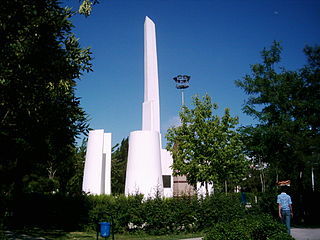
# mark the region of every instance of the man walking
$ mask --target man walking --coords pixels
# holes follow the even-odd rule
[[[277,200],[278,206],[279,216],[282,220],[283,224],[285,224],[287,228],[288,234],[290,234],[290,224],[291,216],[293,216],[292,205],[291,197],[286,193],[286,188],[284,187],[282,187],[282,193],[277,196]]]

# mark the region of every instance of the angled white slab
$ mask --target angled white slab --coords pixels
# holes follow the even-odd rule
[[[111,133],[104,133],[103,129],[89,131],[85,164],[84,171],[82,190],[87,193],[95,195],[106,194],[111,194]]]

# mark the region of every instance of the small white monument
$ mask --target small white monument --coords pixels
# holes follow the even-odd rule
[[[89,131],[85,164],[84,171],[82,190],[87,193],[95,195],[106,194],[111,194],[111,133],[104,133],[104,129],[95,130]]]

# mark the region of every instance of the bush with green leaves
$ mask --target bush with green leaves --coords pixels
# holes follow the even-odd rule
[[[251,209],[247,209],[242,205],[240,203],[240,195],[235,193],[233,194],[221,194],[216,194],[206,198],[200,198],[189,196],[185,196],[177,198],[160,198],[148,199],[144,201],[138,200],[133,207],[132,202],[127,206],[124,204],[119,204],[117,212],[125,212],[127,221],[116,221],[122,224],[123,230],[132,232],[142,230],[153,235],[158,235],[172,233],[201,231],[211,226],[215,223],[223,221],[230,221],[241,218],[246,215],[257,212],[254,207]],[[117,214],[116,219],[120,218],[119,214]]]
[[[205,240],[226,240],[224,239],[233,240],[272,240],[293,240],[294,238],[287,234],[285,226],[279,222],[275,221],[270,215],[262,214],[256,216],[250,215],[240,219],[236,219],[230,222],[221,222],[216,224],[209,230],[204,239]]]
[[[27,195],[13,203],[14,213],[12,219],[13,227],[34,227],[58,229],[70,231],[96,231],[99,222],[113,222],[114,233],[135,233],[144,232],[153,235],[161,235],[165,234],[198,232],[207,229],[212,229],[208,236],[215,234],[218,235],[229,234],[230,239],[234,236],[243,236],[239,239],[248,239],[248,233],[257,239],[267,233],[271,237],[273,232],[279,232],[277,224],[272,225],[270,221],[254,221],[253,219],[261,213],[257,209],[254,203],[252,208],[246,208],[240,201],[240,195],[236,193],[217,193],[213,195],[205,198],[198,198],[195,196],[187,196],[172,198],[163,198],[159,197],[155,198],[144,199],[142,195],[136,195],[130,196],[118,195],[114,196],[108,195],[102,195],[98,196],[94,195],[71,196],[53,195]]]
[[[171,228],[172,232],[195,232],[199,230],[201,226],[199,224],[199,220],[202,215],[200,211],[199,205],[199,201],[196,196],[183,196],[175,198],[170,198],[166,199],[168,206],[168,210],[172,219]]]
[[[88,203],[88,198],[85,196],[66,196],[57,194],[53,195],[31,194],[24,194],[17,198],[12,199],[6,210],[5,223],[5,227],[10,228],[17,228],[28,227],[33,228],[35,227],[47,229],[62,229],[67,231],[81,229],[88,223],[88,211],[90,203]]]
[[[141,195],[128,196],[120,195],[115,196],[107,195],[103,195],[99,196],[87,196],[90,200],[89,209],[88,208],[89,213],[88,224],[86,230],[95,230],[98,223],[101,222],[114,222],[114,231],[120,233],[124,232],[129,231],[129,225],[131,224],[141,226],[145,222],[144,211],[142,203],[143,196]]]
[[[171,233],[186,232],[194,232],[199,228],[198,221],[199,215],[198,217],[199,203],[197,197],[186,196],[175,198],[169,198],[161,199],[163,198],[149,199],[143,203],[144,207],[145,217],[145,222],[146,224],[144,230],[148,233],[154,235],[158,235]]]
[[[247,214],[247,210],[240,202],[240,194],[232,194],[218,193],[207,197],[200,200],[200,209],[198,210],[201,214],[199,219],[199,223],[202,227],[202,229],[209,228],[214,224],[220,222],[229,222],[235,219],[241,218]]]

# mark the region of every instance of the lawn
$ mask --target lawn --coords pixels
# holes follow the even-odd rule
[[[67,232],[56,230],[50,230],[46,231],[38,229],[34,229],[30,230],[8,231],[4,231],[5,239],[9,240],[18,239],[25,239],[32,240],[32,238],[36,239],[59,240],[93,240],[97,239],[96,237],[96,233],[92,232],[91,233],[87,232]],[[204,235],[200,233],[196,234],[186,234],[170,235],[154,236],[143,234],[136,234],[132,235],[126,234],[115,234],[114,239],[117,240],[133,240],[137,239],[144,240],[152,240],[156,239],[167,240],[175,240],[182,239],[200,237]],[[99,236],[99,240],[106,239]],[[111,235],[108,239],[109,240],[113,239]]]

